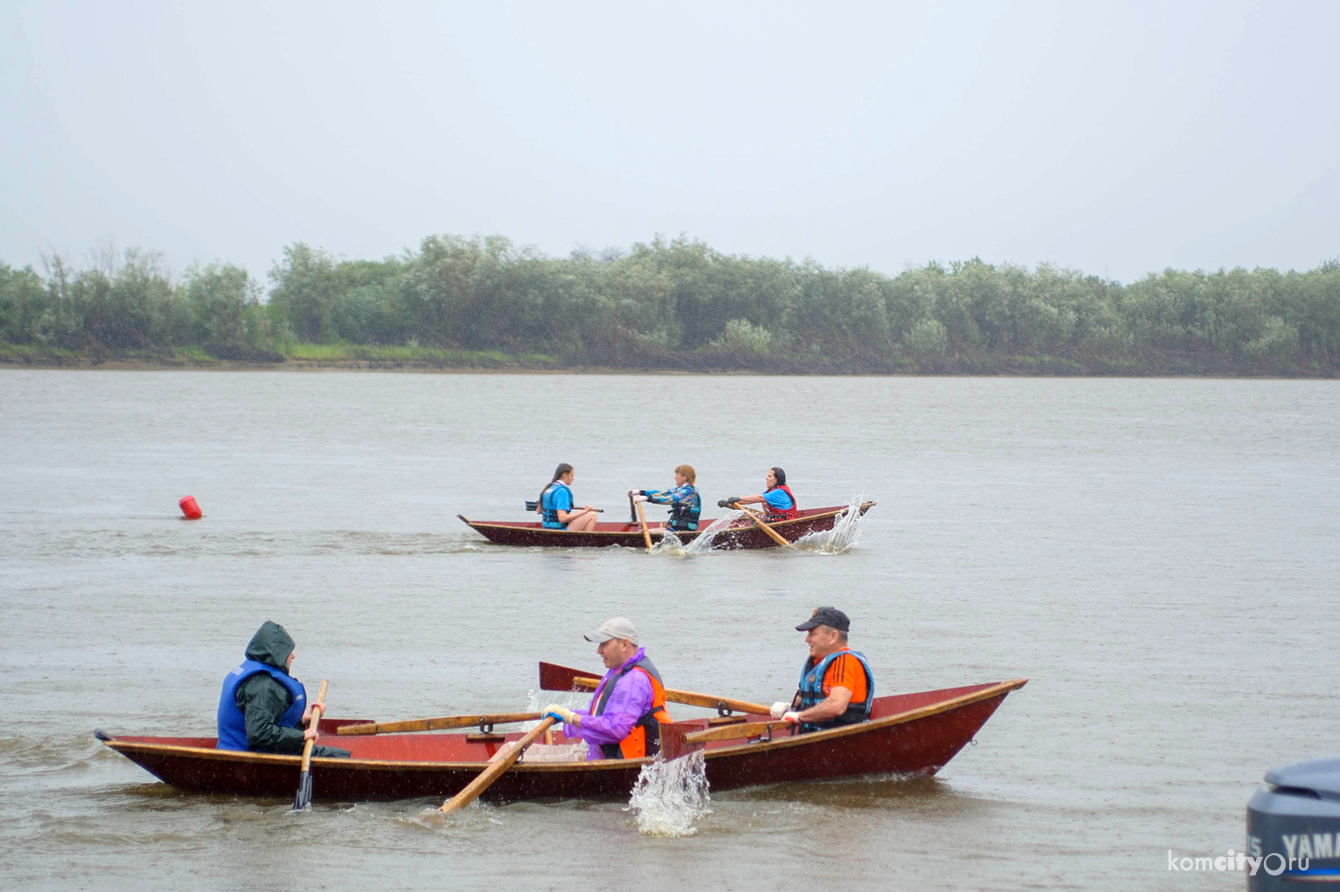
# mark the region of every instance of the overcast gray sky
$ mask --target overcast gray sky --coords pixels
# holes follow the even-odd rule
[[[1150,271],[1245,266],[1310,269],[1340,250],[1340,2],[1074,3],[607,3],[126,3],[5,0],[0,9],[0,260],[21,267],[55,251],[79,260],[105,245],[161,250],[178,272],[195,259],[234,261],[263,278],[286,245],[300,240],[349,258],[377,258],[415,247],[426,234],[503,235],[552,255],[686,234],[729,254],[815,259],[829,267],[867,266],[889,274],[933,260],[1044,261],[1128,282]]]

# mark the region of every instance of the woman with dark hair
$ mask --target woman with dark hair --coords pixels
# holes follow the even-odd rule
[[[566,529],[572,531],[591,531],[596,523],[596,511],[592,506],[588,505],[574,511],[574,501],[570,487],[576,474],[572,465],[561,462],[557,467],[552,480],[542,492],[538,501],[537,512],[541,515],[543,527],[549,529]]]
[[[786,473],[781,467],[772,467],[767,473],[765,478],[766,490],[761,494],[738,497],[731,497],[719,501],[718,506],[728,508],[736,504],[762,503],[766,510],[765,521],[770,522],[793,519],[799,515],[797,503],[794,495],[786,484]]]

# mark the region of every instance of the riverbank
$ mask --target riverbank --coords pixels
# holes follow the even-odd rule
[[[1044,377],[1103,377],[1338,378],[1340,369],[1210,353],[1151,351],[1137,360],[1080,355],[1003,356],[982,351],[928,359],[912,358],[879,362],[856,358],[836,361],[814,356],[766,355],[747,362],[734,357],[696,353],[637,354],[619,362],[576,364],[555,355],[458,350],[431,347],[289,344],[277,350],[224,347],[211,349],[195,346],[169,350],[70,350],[0,342],[0,368],[12,367],[123,370],[160,370],[164,369],[309,371],[313,370],[524,373],[719,374],[836,375],[950,375]]]

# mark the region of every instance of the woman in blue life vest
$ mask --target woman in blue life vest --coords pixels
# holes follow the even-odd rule
[[[729,497],[718,502],[719,507],[730,508],[736,503],[745,504],[760,503],[764,505],[766,512],[765,521],[770,522],[794,519],[799,515],[797,502],[794,495],[786,484],[786,473],[781,467],[774,467],[769,469],[765,477],[766,490],[760,494],[738,497]]]
[[[697,529],[701,510],[701,499],[696,487],[696,472],[691,465],[683,464],[674,469],[675,487],[662,491],[637,490],[629,492],[635,501],[668,505],[670,509],[670,516],[666,525],[668,529],[679,531],[693,531]]]
[[[290,672],[294,657],[294,640],[281,625],[267,620],[253,636],[245,651],[243,662],[225,676],[217,710],[218,749],[301,755],[306,740],[316,740],[318,732],[311,724],[312,710],[320,704],[307,702],[305,688]],[[349,757],[347,750],[315,745],[312,754],[322,757]]]
[[[536,512],[541,515],[542,526],[547,529],[563,529],[580,532],[593,530],[596,522],[596,510],[590,505],[574,510],[573,496],[570,488],[575,476],[574,468],[568,463],[559,463],[551,481],[542,492],[537,502]]]

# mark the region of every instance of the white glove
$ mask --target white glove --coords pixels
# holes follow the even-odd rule
[[[783,721],[792,722],[790,723],[799,724],[801,720],[797,711],[788,711],[781,717]]]
[[[791,708],[789,703],[780,701],[773,704],[770,709],[770,714],[772,718],[776,720],[781,719],[786,712]]]
[[[551,704],[543,710],[545,716],[555,715],[559,717],[567,724],[575,725],[579,725],[579,718],[576,713],[566,707],[556,704]]]
[[[634,502],[648,502],[648,497],[643,495],[638,494],[633,496]]]

